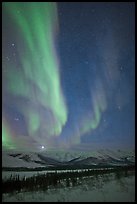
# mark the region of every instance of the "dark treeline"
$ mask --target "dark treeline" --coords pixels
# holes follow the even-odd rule
[[[2,171],[20,171],[18,172],[23,171],[37,171],[52,170],[72,170],[83,169],[81,170],[88,169],[94,169],[107,168],[105,169],[109,168],[113,168],[114,172],[117,169],[121,168],[122,169],[133,169],[135,165],[133,163],[132,165],[122,166],[104,165],[58,165],[54,166],[42,167],[29,168],[25,167],[2,167]]]
[[[19,192],[23,191],[27,191],[46,190],[50,187],[57,187],[61,185],[63,180],[63,185],[67,186],[66,187],[78,185],[78,180],[77,178],[87,177],[92,175],[96,177],[99,175],[105,174],[109,172],[114,172],[117,179],[118,178],[119,179],[124,176],[128,176],[132,171],[120,169],[120,168],[115,171],[105,169],[103,170],[84,170],[80,172],[58,172],[43,174],[38,174],[35,176],[30,177],[26,178],[25,176],[22,178],[19,177],[19,175],[13,176],[11,175],[9,179],[5,181],[3,181],[2,190],[3,193],[11,193],[15,191]]]

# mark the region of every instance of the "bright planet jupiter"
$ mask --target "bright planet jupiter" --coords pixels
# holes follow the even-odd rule
[[[135,21],[134,2],[112,3],[87,2],[71,3],[62,2],[58,3],[50,2],[3,2],[2,7],[2,143],[3,149],[24,149],[28,150],[58,148],[85,149],[112,147],[125,148],[134,147],[135,131],[135,56]]]

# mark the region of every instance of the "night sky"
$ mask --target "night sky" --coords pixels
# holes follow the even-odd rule
[[[19,149],[32,150],[64,148],[87,150],[95,148],[134,148],[135,130],[135,50],[134,46],[135,42],[135,7],[134,3],[99,3],[86,3],[82,2],[76,3],[73,2],[65,3],[18,3],[3,3],[2,10],[2,141],[3,149]]]

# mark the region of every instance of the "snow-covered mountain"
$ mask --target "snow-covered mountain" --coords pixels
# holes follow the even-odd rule
[[[134,165],[135,161],[135,154],[134,150],[129,151],[125,150],[114,150],[105,149],[101,150],[88,152],[68,151],[51,151],[35,152],[31,152],[11,151],[3,151],[2,154],[2,167],[25,167],[29,168],[44,167],[54,166],[71,165]]]

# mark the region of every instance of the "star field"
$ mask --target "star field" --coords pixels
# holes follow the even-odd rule
[[[29,147],[33,149],[56,148],[79,148],[83,149],[92,148],[115,147],[123,148],[134,147],[135,131],[135,75],[135,20],[134,3],[126,2],[120,3],[112,2],[90,2],[86,3],[78,2],[40,3],[36,2],[30,3],[17,2],[7,3],[2,4],[2,79],[2,125],[3,130],[2,135],[2,140],[3,148],[12,149],[16,149],[20,148],[25,149]]]

